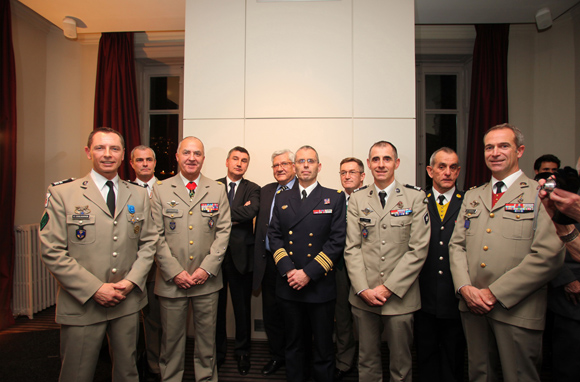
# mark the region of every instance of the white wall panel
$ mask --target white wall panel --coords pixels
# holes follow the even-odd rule
[[[351,0],[324,2],[290,2],[258,3],[254,1],[247,1],[246,78],[246,117],[348,117],[352,115],[352,39]]]
[[[353,51],[354,73],[354,117],[415,118],[415,79],[414,2],[406,0],[355,0],[353,11]]]
[[[199,118],[244,118],[244,77],[245,33],[245,2],[240,0],[187,0],[186,9],[184,96],[184,119]]]

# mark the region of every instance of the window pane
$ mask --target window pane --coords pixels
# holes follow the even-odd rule
[[[177,110],[179,107],[179,77],[150,77],[150,110]]]
[[[175,158],[178,142],[179,114],[167,114],[163,115],[150,115],[150,145],[156,154],[157,162],[155,172],[155,176],[159,179],[165,179],[177,173],[177,163]]]
[[[457,75],[426,75],[425,78],[426,104],[426,109],[457,109]]]
[[[426,158],[428,162],[433,152],[440,148],[445,146],[457,151],[457,116],[454,114],[426,114]],[[427,186],[432,186],[432,179],[427,176]]]

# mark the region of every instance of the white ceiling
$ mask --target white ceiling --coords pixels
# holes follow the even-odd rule
[[[185,0],[17,0],[62,29],[62,18],[69,16],[77,19],[78,33],[93,33],[123,31],[183,31],[185,27]],[[549,7],[554,20],[579,3],[580,0],[416,0],[415,16],[416,24],[465,24],[488,23],[535,23],[535,14],[540,8]]]

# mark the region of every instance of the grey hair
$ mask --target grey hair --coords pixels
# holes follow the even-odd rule
[[[131,157],[130,155],[131,160],[133,160],[135,155],[135,151],[138,150],[150,150],[152,151],[154,160],[156,160],[156,154],[154,150],[150,147],[143,145],[139,145],[135,147],[134,147],[132,151],[131,152]]]
[[[273,153],[271,157],[271,158],[273,164],[275,157],[288,153],[289,158],[291,162],[294,162],[295,158],[295,156],[293,152],[291,150],[287,149],[281,149],[283,150],[278,150]]]
[[[518,148],[523,145],[524,145],[524,138],[523,134],[520,129],[519,130],[516,126],[506,123],[498,125],[492,127],[488,130],[485,133],[483,137],[485,143],[485,138],[489,132],[496,130],[503,129],[509,129],[514,133],[515,139],[516,148]]]
[[[441,147],[432,154],[429,161],[429,164],[432,168],[435,164],[435,159],[436,155],[440,152],[444,152],[448,154],[453,154],[457,155],[457,153],[452,149],[448,147]],[[459,166],[459,162],[458,160],[458,164]]]

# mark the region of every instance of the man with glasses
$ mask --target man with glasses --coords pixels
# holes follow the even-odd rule
[[[300,184],[291,190],[277,194],[271,224],[268,234],[269,243],[279,274],[277,278],[276,293],[280,300],[285,320],[286,334],[286,372],[288,381],[306,381],[307,365],[313,364],[312,379],[319,381],[332,381],[334,372],[334,352],[332,339],[336,288],[334,266],[343,254],[346,221],[344,192],[321,187],[317,181],[317,176],[322,167],[316,150],[310,146],[303,146],[296,153],[296,172]],[[308,346],[313,333],[313,360],[308,359]]]
[[[349,304],[350,282],[345,265],[344,258],[341,258],[336,267],[337,297],[335,311],[336,356],[336,366],[334,378],[335,381],[340,381],[350,372],[354,364],[355,350],[355,341],[353,327],[353,321],[350,302]],[[362,187],[365,176],[363,163],[360,159],[352,157],[346,157],[340,163],[340,176],[341,184],[346,194],[346,202],[347,206],[351,194],[356,191],[367,187]]]
[[[285,336],[284,317],[275,294],[277,271],[267,236],[267,232],[270,224],[275,200],[280,193],[291,189],[297,184],[294,163],[294,153],[286,149],[273,152],[271,157],[272,163],[273,175],[276,181],[261,188],[260,195],[260,207],[255,226],[254,266],[253,279],[253,289],[257,290],[262,286],[262,308],[264,327],[268,340],[270,355],[270,360],[262,369],[262,375],[272,375],[285,363]]]

